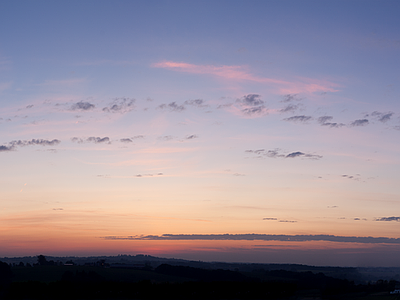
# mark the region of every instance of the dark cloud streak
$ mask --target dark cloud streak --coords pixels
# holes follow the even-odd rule
[[[108,240],[169,240],[173,241],[180,240],[252,240],[275,241],[294,241],[298,242],[309,241],[324,241],[348,243],[377,244],[385,243],[388,244],[400,244],[400,238],[374,237],[341,236],[329,235],[284,235],[262,234],[165,234],[161,235],[146,235],[124,236],[107,236],[101,238]]]
[[[295,122],[301,122],[303,123],[308,121],[312,119],[312,117],[311,116],[299,115],[300,116],[295,116],[283,119],[284,121]]]
[[[73,142],[82,143],[88,142],[97,143],[111,143],[109,137],[102,137],[104,138],[96,137],[89,137],[85,139],[80,138],[76,137],[71,138],[72,143]]]
[[[396,217],[392,216],[393,217],[387,217],[377,218],[376,221],[393,221],[400,222],[400,217]]]
[[[76,110],[87,111],[91,110],[95,108],[95,105],[88,102],[85,102],[81,101],[76,103],[71,106],[71,110]]]
[[[369,124],[369,121],[366,119],[361,119],[353,121],[353,122],[349,125],[354,127],[357,126],[365,126]]]

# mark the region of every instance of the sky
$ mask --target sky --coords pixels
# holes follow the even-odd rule
[[[0,257],[45,255],[54,256],[75,256],[143,254],[192,260],[349,266],[400,266],[400,54],[400,1],[177,1],[88,1],[1,1],[0,9]]]

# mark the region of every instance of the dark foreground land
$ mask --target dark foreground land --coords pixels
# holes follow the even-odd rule
[[[0,299],[344,299],[375,300],[384,299],[391,300],[400,299],[400,294],[389,294],[400,286],[396,280],[380,280],[372,282],[357,283],[345,278],[358,275],[350,268],[325,268],[327,275],[317,268],[318,273],[311,267],[296,265],[282,265],[280,269],[278,264],[273,267],[266,265],[261,269],[260,265],[244,266],[240,269],[204,268],[185,265],[181,262],[173,264],[164,263],[154,266],[150,262],[136,263],[116,263],[110,264],[104,259],[80,265],[71,260],[65,262],[48,260],[43,256],[39,256],[36,263],[0,263]]]

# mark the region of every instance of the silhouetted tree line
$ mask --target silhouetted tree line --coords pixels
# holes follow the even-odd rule
[[[66,271],[58,281],[46,283],[36,281],[22,282],[12,282],[12,270],[8,264],[0,262],[0,299],[286,299],[299,295],[308,295],[312,294],[326,298],[335,297],[340,297],[340,295],[363,294],[393,290],[397,282],[380,280],[374,284],[356,285],[352,282],[344,279],[338,279],[327,276],[322,273],[315,274],[311,272],[296,272],[280,270],[269,271],[257,270],[256,274],[263,276],[256,278],[252,274],[246,275],[236,271],[222,270],[209,270],[191,267],[164,265],[158,267],[151,272],[188,279],[186,282],[155,283],[150,281],[132,282],[120,282],[108,280],[94,271]]]

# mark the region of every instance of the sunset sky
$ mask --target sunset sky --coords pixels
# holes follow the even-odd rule
[[[33,255],[74,256],[141,254],[199,260],[351,266],[400,266],[400,1],[91,1],[1,1],[0,9],[0,257]]]

